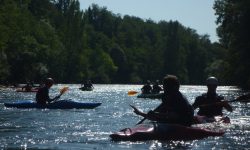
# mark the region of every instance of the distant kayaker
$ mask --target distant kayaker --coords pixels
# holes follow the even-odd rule
[[[152,88],[150,84],[150,82],[151,81],[147,80],[146,84],[141,88],[142,94],[151,94],[152,90]]]
[[[167,75],[163,80],[163,87],[164,93],[162,96],[162,103],[153,111],[149,111],[149,113],[144,113],[133,106],[134,110],[135,113],[144,117],[150,120],[156,121],[162,123],[170,123],[179,124],[187,126],[191,125],[193,120],[193,116],[194,112],[192,107],[184,96],[179,90],[180,85],[179,81],[177,77],[173,75]]]
[[[22,88],[23,91],[30,92],[32,90],[32,86],[30,82],[26,82],[28,83],[24,86]]]
[[[55,81],[51,78],[47,78],[45,81],[45,83],[43,87],[39,88],[37,93],[36,94],[36,102],[42,105],[46,105],[47,103],[51,103],[50,102],[60,98],[60,95],[55,97],[56,98],[51,99],[49,96],[49,89],[53,86],[54,82]]]
[[[218,85],[218,81],[217,78],[213,77],[209,77],[206,81],[207,89],[207,93],[202,94],[201,96],[196,97],[195,101],[192,106],[195,109],[199,108],[199,111],[196,113],[199,115],[209,117],[214,117],[219,115],[223,115],[222,111],[223,109],[223,107],[227,110],[231,112],[232,110],[231,104],[230,106],[229,103],[225,101],[221,101],[225,98],[222,96],[217,94],[216,91]]]
[[[159,84],[159,80],[156,80],[153,85],[152,92],[154,94],[156,94],[161,93],[159,92],[163,90],[161,86]]]
[[[85,81],[83,85],[82,83],[80,88],[86,89],[87,88],[94,88],[92,83],[91,80],[86,80],[88,81]]]

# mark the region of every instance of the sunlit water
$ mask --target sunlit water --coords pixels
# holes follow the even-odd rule
[[[68,110],[30,109],[5,108],[3,103],[8,102],[14,102],[18,100],[33,100],[36,93],[19,93],[12,89],[0,89],[0,149],[120,149],[200,149],[249,149],[250,139],[250,117],[249,104],[243,104],[238,102],[232,103],[235,110],[231,113],[225,111],[225,114],[231,118],[231,124],[226,125],[220,124],[212,124],[207,127],[213,129],[219,128],[227,131],[223,137],[209,137],[201,140],[185,141],[160,141],[130,142],[114,142],[110,140],[109,135],[114,132],[127,127],[132,127],[142,118],[134,114],[129,104],[133,104],[145,112],[155,108],[160,102],[159,100],[139,99],[134,96],[128,96],[127,93],[130,90],[140,91],[141,85],[95,85],[94,91],[79,91],[79,85],[66,85],[70,87],[69,91],[62,96],[61,99],[70,99],[82,102],[101,102],[102,105],[94,109],[72,109]],[[182,86],[181,90],[192,104],[195,97],[207,91],[205,86]],[[217,92],[229,100],[234,98],[243,93],[243,92],[234,87],[219,87]],[[54,85],[50,91],[50,97],[56,96],[59,93],[59,89],[65,85]]]

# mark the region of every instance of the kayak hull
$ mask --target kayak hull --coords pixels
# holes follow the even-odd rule
[[[225,116],[220,116],[210,117],[212,118],[204,116],[196,115],[195,117],[194,115],[194,120],[193,124],[198,124],[211,123],[216,122],[225,123],[229,123],[231,122],[229,117]]]
[[[17,89],[16,92],[37,92],[39,90],[37,89],[32,89],[29,91],[24,90],[20,89]]]
[[[110,135],[111,139],[115,141],[135,141],[156,140],[192,140],[205,138],[211,136],[222,136],[224,133],[224,131],[213,131],[206,129],[197,128],[193,127],[188,127],[180,125],[174,124],[158,124],[157,126],[153,126],[143,125],[144,124],[131,128],[126,128],[118,132],[114,133]]]
[[[46,105],[42,105],[35,103],[37,102],[29,101],[24,101],[12,103],[4,103],[5,107],[10,108],[23,108],[21,109],[30,108],[34,108],[43,109],[47,108],[48,109],[92,109],[97,107],[101,105],[101,103],[87,103],[77,102],[69,100],[59,100],[61,101],[56,101],[52,103]]]
[[[140,94],[136,97],[139,98],[144,98],[157,99],[161,99],[163,94],[161,93],[157,94]]]
[[[86,91],[93,91],[93,88],[91,87],[87,88],[89,87],[82,87],[78,89],[81,89],[79,90]]]

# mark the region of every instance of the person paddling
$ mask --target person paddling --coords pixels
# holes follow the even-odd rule
[[[154,94],[156,94],[161,93],[159,92],[163,90],[161,86],[159,84],[159,80],[156,80],[153,85],[152,92]]]
[[[198,115],[203,116],[210,118],[220,115],[221,116],[223,115],[222,111],[224,107],[228,111],[232,112],[232,106],[226,101],[221,101],[225,98],[222,96],[217,94],[216,91],[218,85],[218,81],[217,78],[213,77],[209,77],[206,81],[207,89],[207,93],[205,93],[200,96],[196,97],[195,101],[192,106],[195,109],[199,108],[199,111],[197,113]]]
[[[45,81],[45,83],[43,87],[39,88],[37,93],[36,94],[36,101],[38,104],[45,105],[48,103],[49,103],[55,100],[60,98],[61,95],[59,95],[52,99],[49,96],[49,89],[53,86],[54,82],[55,81],[51,78],[47,78]]]
[[[150,84],[150,82],[151,81],[147,80],[146,84],[141,88],[142,94],[151,94],[152,88]]]
[[[23,91],[30,92],[32,90],[32,86],[30,82],[26,82],[28,83],[24,86],[22,88]]]
[[[144,113],[135,107],[131,106],[136,114],[144,117],[150,120],[155,121],[161,123],[168,123],[179,124],[187,126],[190,126],[192,123],[194,112],[192,107],[189,103],[185,97],[179,90],[180,85],[179,81],[177,77],[173,75],[167,75],[163,80],[163,87],[164,93],[162,96],[162,103],[153,111],[149,111],[149,113]]]

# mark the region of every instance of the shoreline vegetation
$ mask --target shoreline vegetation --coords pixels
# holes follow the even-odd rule
[[[220,81],[222,85],[236,85],[240,87],[249,89],[250,85],[249,40],[248,36],[250,32],[249,27],[250,23],[248,16],[250,10],[249,1],[245,0],[235,2],[231,2],[224,0],[216,0],[214,4],[214,8],[217,18],[219,42],[212,43],[209,39],[209,35],[199,35],[195,30],[184,26],[178,21],[164,21],[155,22],[149,19],[145,20],[137,17],[125,15],[123,17],[95,4],[84,11],[80,10],[80,5],[78,0],[58,0],[54,1],[46,0],[29,0],[25,1],[13,0],[2,0],[0,4],[0,84],[6,84],[25,83],[31,81],[35,83],[39,83],[47,77],[51,77],[55,79],[57,83],[80,83],[89,79],[95,83],[112,84],[143,84],[147,80],[155,81],[160,80],[167,74],[173,74],[177,76],[183,84],[190,85],[202,85],[205,80],[208,76],[216,76]]]

